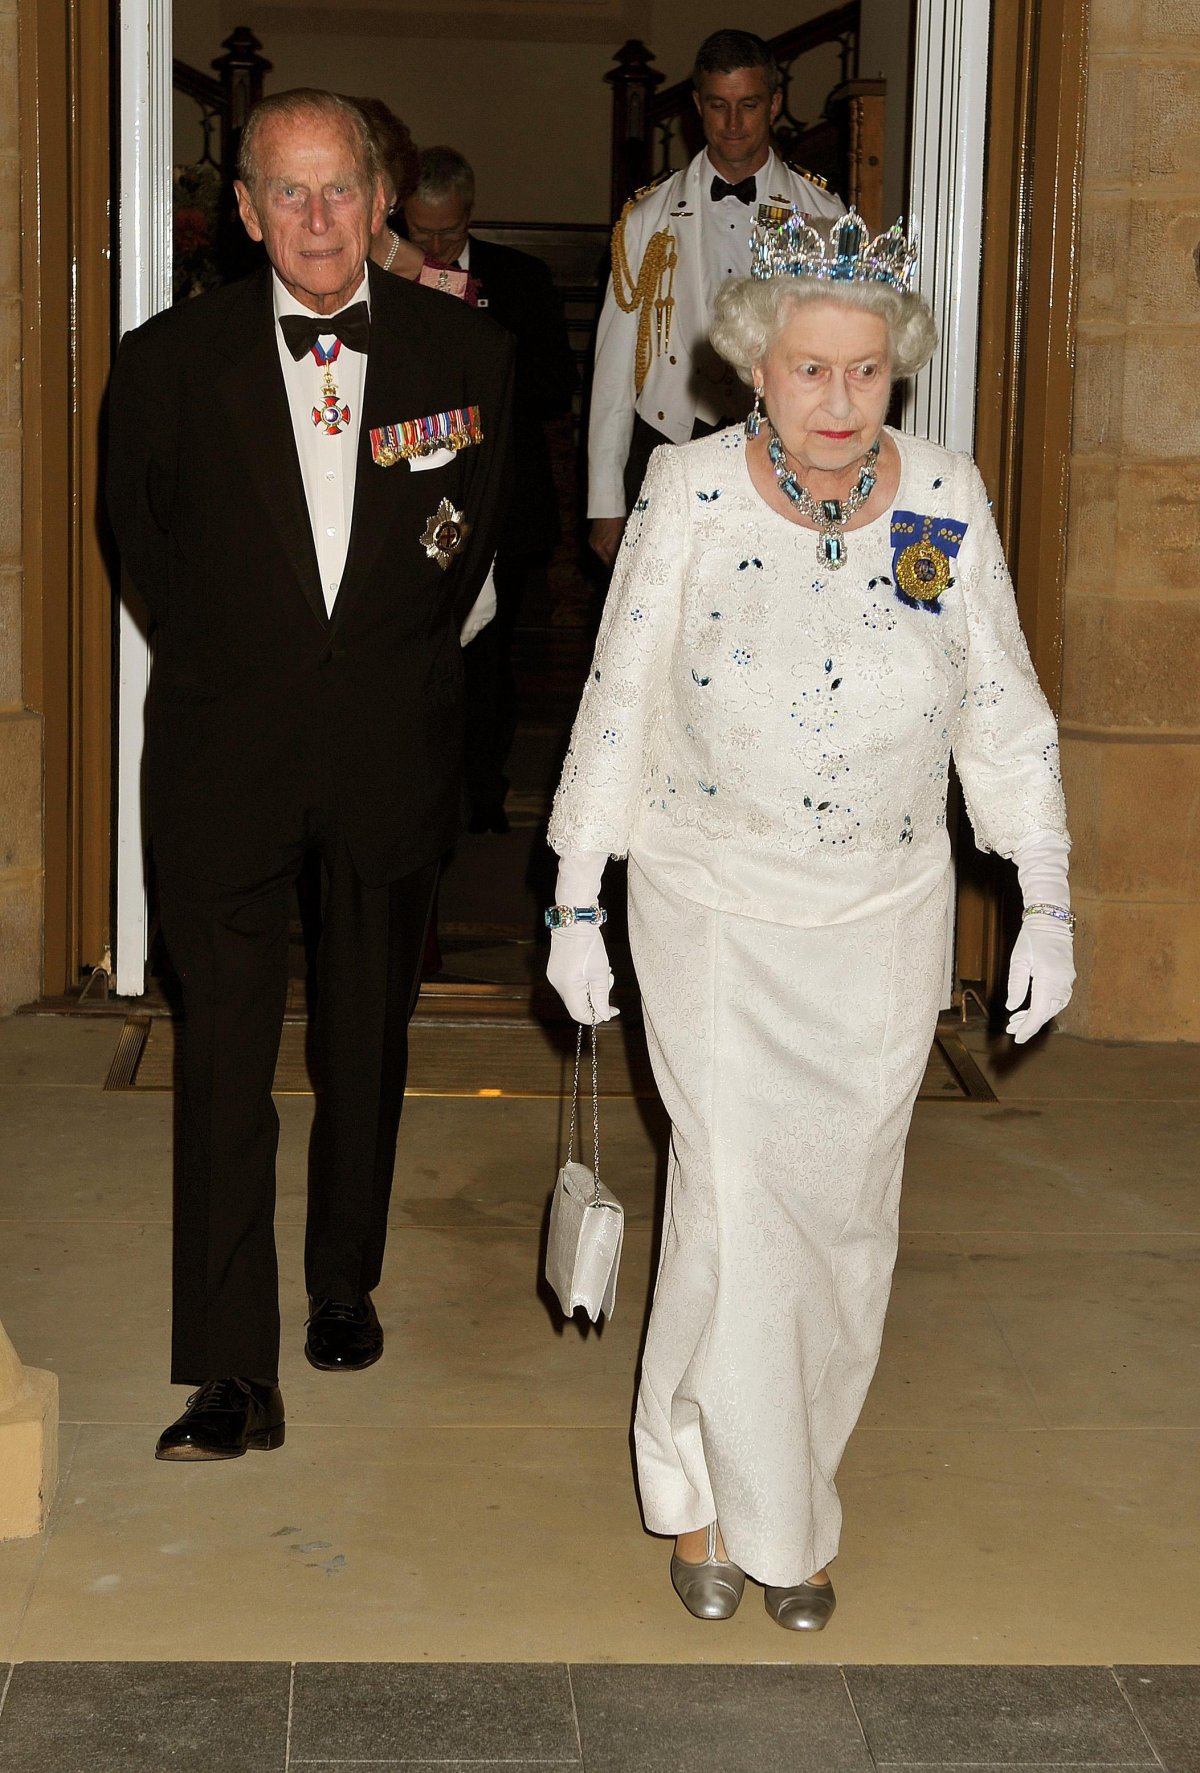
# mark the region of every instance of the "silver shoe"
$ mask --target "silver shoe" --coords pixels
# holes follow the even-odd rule
[[[775,1622],[786,1629],[801,1631],[820,1631],[826,1626],[836,1607],[836,1598],[832,1583],[816,1584],[806,1582],[792,1587],[766,1587],[764,1593],[766,1611]]]
[[[716,1557],[717,1525],[713,1523],[707,1527],[706,1558],[698,1563],[686,1561],[673,1553],[671,1560],[671,1577],[674,1588],[688,1611],[696,1618],[710,1620],[728,1620],[736,1611],[744,1591],[745,1575],[738,1565]]]

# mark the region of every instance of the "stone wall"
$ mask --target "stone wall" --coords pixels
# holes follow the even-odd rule
[[[25,708],[22,683],[21,426],[21,178],[18,73],[18,0],[0,0],[0,1015],[39,994],[41,973],[42,863],[41,777],[41,718]]]
[[[1200,453],[1200,0],[1092,0],[1064,651],[1063,750],[1071,829],[1080,983],[1063,1025],[1089,1037],[1146,1040],[1200,1039],[1200,494],[1196,466]]]

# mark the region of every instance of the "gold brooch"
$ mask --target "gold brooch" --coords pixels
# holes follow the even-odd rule
[[[445,570],[456,555],[462,551],[471,527],[465,520],[464,513],[456,509],[448,498],[443,498],[437,510],[429,519],[420,539],[428,557]]]
[[[926,539],[922,539],[903,549],[895,559],[895,571],[897,584],[907,597],[919,602],[934,602],[950,585],[951,573],[950,562],[946,554]]]

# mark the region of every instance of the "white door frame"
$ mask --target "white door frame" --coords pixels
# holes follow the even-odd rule
[[[118,314],[121,335],[170,304],[171,289],[172,0],[119,0],[119,48],[120,88]],[[151,656],[142,625],[124,600],[119,612],[115,752],[117,779],[116,842],[115,989],[120,996],[139,996],[144,992],[148,933],[142,769],[145,701]]]
[[[906,386],[903,428],[959,451],[974,452],[982,234],[982,215],[991,0],[917,0],[913,44],[913,92],[909,216],[921,231],[919,285],[937,320],[941,344],[930,365]],[[947,921],[942,1008],[950,1008],[955,980],[956,892],[951,891]]]
[[[955,450],[973,452],[975,426],[984,160],[988,90],[990,0],[917,0],[913,52],[913,119],[909,214],[921,231],[919,283],[938,321],[941,345],[930,366],[909,383],[904,408],[904,428]]]

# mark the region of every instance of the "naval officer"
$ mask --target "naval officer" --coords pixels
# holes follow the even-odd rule
[[[688,166],[639,193],[623,214],[613,234],[613,265],[598,329],[588,439],[590,544],[605,564],[612,563],[652,450],[665,441],[681,443],[745,415],[746,393],[732,371],[713,352],[707,340],[717,290],[727,278],[750,275],[750,233],[760,205],[795,206],[815,218],[841,215],[845,205],[819,179],[787,164],[771,147],[770,130],[781,106],[780,73],[767,44],[753,33],[722,29],[701,44],[693,69],[694,98],[707,145]]]

